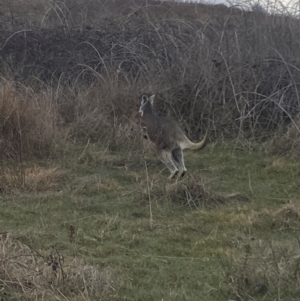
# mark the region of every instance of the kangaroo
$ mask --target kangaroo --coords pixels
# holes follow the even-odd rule
[[[155,94],[150,97],[144,93],[141,97],[141,105],[139,111],[142,119],[142,123],[146,129],[147,137],[155,144],[157,153],[163,163],[164,163],[171,173],[168,179],[172,179],[177,175],[179,177],[183,177],[187,171],[184,162],[183,149],[199,150],[205,147],[207,141],[208,131],[207,131],[203,140],[197,143],[194,143],[188,139],[184,132],[181,128],[178,123],[165,117],[161,117],[157,115],[153,106]]]

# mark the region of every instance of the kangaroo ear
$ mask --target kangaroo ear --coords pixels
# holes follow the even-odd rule
[[[145,104],[147,101],[148,100],[146,95],[142,95],[142,104]]]
[[[153,106],[154,98],[155,98],[155,94],[153,94],[153,95],[149,97],[149,99],[151,103],[152,107]]]

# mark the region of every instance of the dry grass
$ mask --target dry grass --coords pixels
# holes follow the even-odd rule
[[[278,131],[278,132],[272,140],[271,143],[272,150],[273,152],[282,153],[286,153],[299,155],[300,143],[300,114],[298,114],[288,126],[283,130]]]
[[[104,79],[108,82],[89,86],[83,86],[78,89],[61,89],[57,102],[57,110],[61,117],[64,126],[68,128],[68,138],[86,143],[89,139],[90,143],[100,141],[108,146],[111,145],[125,145],[129,147],[140,143],[140,132],[138,112],[138,103],[136,100],[140,86],[134,83],[123,82],[119,84],[113,78],[109,76]]]
[[[64,171],[57,167],[46,168],[34,165],[35,166],[27,167],[20,165],[10,165],[8,166],[2,166],[0,176],[0,189],[2,192],[9,193],[20,191],[27,192],[43,192],[51,190],[57,190],[61,185],[61,181],[65,175]]]
[[[32,166],[34,167],[25,168],[25,188],[27,191],[40,192],[51,190],[56,190],[59,186],[61,184],[60,182],[66,173],[58,167],[47,168],[43,168],[38,166]]]
[[[109,294],[112,288],[112,270],[108,268],[102,270],[98,267],[85,264],[83,261],[75,258],[66,258],[53,248],[47,255],[43,255],[30,247],[10,237],[9,233],[6,232],[1,234],[0,245],[0,285],[1,291],[13,298],[24,298],[32,300],[36,298],[43,299],[46,297],[56,299],[65,296],[81,295],[83,300],[88,300],[89,293],[95,296],[103,296]]]
[[[269,291],[277,291],[277,296],[278,300],[287,298],[291,300],[295,300],[299,297],[300,289],[299,252],[299,241],[296,239],[292,240],[272,241],[272,239],[259,240],[253,239],[246,241],[239,241],[239,249],[243,256],[239,256],[239,259],[235,258],[230,264],[226,277],[226,281],[232,294],[236,297],[241,298],[253,298],[266,297]],[[282,293],[279,287],[284,288],[290,286],[290,293],[286,292]]]
[[[42,26],[32,25],[27,33],[6,30],[1,39],[3,59],[0,64],[9,75],[35,85],[51,83],[57,96],[64,86],[70,89],[69,93],[58,95],[58,109],[65,122],[74,120],[70,126],[70,137],[96,140],[105,137],[114,142],[131,144],[136,130],[133,120],[135,99],[139,92],[156,92],[160,107],[171,111],[184,120],[184,126],[191,136],[199,136],[201,129],[206,127],[209,122],[213,123],[215,136],[263,138],[279,126],[290,121],[299,111],[299,58],[299,20],[285,15],[267,13],[258,7],[252,12],[230,7],[199,4],[150,1],[78,1],[46,2],[42,16],[36,16]],[[7,16],[10,10],[17,16],[8,21],[17,27],[28,28],[26,21],[19,21],[19,6],[24,9],[31,1],[16,1],[10,8],[6,0]],[[26,48],[23,52],[24,36],[26,36]],[[36,6],[36,1],[32,0],[32,8]]]
[[[297,200],[292,200],[288,203],[276,208],[265,208],[258,212],[257,211],[254,219],[253,217],[253,224],[257,227],[264,227],[267,223],[272,230],[276,231],[299,230],[300,212],[300,207]]]
[[[113,179],[110,179],[104,176],[90,175],[92,176],[88,176],[77,178],[76,180],[73,184],[73,189],[72,189],[75,194],[82,195],[82,194],[89,195],[105,192],[113,191],[117,191],[121,187],[117,180]]]
[[[46,94],[37,94],[31,89],[16,83],[9,82],[1,80],[0,85],[0,134],[1,138],[0,143],[0,159],[9,158],[17,158],[20,162],[26,157],[34,155],[40,156],[44,154],[50,154],[53,143],[56,133],[56,118],[51,101]]]
[[[212,191],[209,182],[198,175],[190,174],[192,175],[187,175],[182,179],[178,179],[171,181],[162,173],[167,172],[163,169],[161,172],[147,175],[147,180],[143,177],[138,180],[141,189],[137,191],[135,198],[140,201],[144,199],[143,203],[151,199],[157,203],[164,199],[164,203],[167,199],[170,204],[175,204],[181,206],[187,206],[193,209],[200,208],[215,208],[235,198],[231,196],[227,197]],[[147,169],[145,172],[150,173]]]
[[[166,187],[166,196],[169,197],[172,202],[179,203],[190,206],[192,208],[202,207],[205,208],[212,208],[225,203],[226,199],[222,196],[216,193],[212,192],[210,188],[208,183],[201,177],[197,175],[187,175],[185,179],[180,179],[174,184],[168,184]]]

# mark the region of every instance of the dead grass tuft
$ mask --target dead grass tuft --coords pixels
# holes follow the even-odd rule
[[[212,208],[219,205],[224,204],[225,198],[221,196],[211,192],[208,186],[200,176],[191,175],[185,179],[174,184],[169,184],[166,188],[166,192],[168,196],[172,202],[180,202],[191,207],[201,207]]]
[[[0,86],[0,159],[9,158],[17,158],[21,161],[26,157],[34,155],[41,156],[50,153],[56,133],[56,118],[51,103],[46,94],[38,94],[28,88],[5,81],[1,81]]]
[[[274,153],[282,153],[287,154],[287,153],[299,155],[300,143],[300,115],[299,113],[289,125],[284,135],[283,136],[282,131],[279,131],[277,135],[272,139],[271,144],[272,149]]]
[[[80,149],[81,152],[78,158],[78,162],[81,163],[86,163],[94,165],[102,164],[111,163],[115,162],[120,156],[120,154],[112,153],[108,147],[103,148],[102,146],[99,150],[99,145],[95,144],[90,144],[90,141],[88,141],[83,150]]]
[[[284,205],[279,208],[265,208],[259,212],[255,212],[255,215],[251,218],[253,227],[266,231],[266,229],[273,231],[272,237],[276,235],[280,237],[274,240],[265,237],[257,239],[253,237],[249,240],[240,241],[237,243],[239,256],[235,257],[229,264],[227,274],[225,278],[231,292],[235,296],[241,298],[248,296],[254,297],[263,296],[270,292],[278,292],[278,300],[282,298],[298,299],[300,295],[300,274],[299,265],[300,261],[299,254],[299,238],[292,239],[285,234],[289,233],[299,231],[300,211],[298,202],[291,202],[290,204]],[[291,296],[287,295],[287,287],[289,292],[292,292]]]
[[[35,191],[39,192],[56,189],[59,185],[59,182],[65,174],[65,172],[59,168],[58,167],[46,168],[41,167],[37,166],[33,166],[25,169],[25,186],[26,190],[31,191]]]
[[[287,161],[283,158],[275,158],[277,159],[273,159],[271,162],[269,160],[266,160],[270,162],[266,162],[267,163],[265,169],[268,172],[280,172],[285,170],[291,167],[289,165],[292,163],[287,163]]]
[[[43,192],[51,190],[58,189],[61,180],[65,175],[64,171],[57,167],[46,168],[34,165],[29,167],[24,167],[17,165],[10,165],[5,167],[2,167],[0,175],[0,191],[8,193],[16,191],[37,192]]]
[[[255,297],[266,295],[270,291],[278,291],[278,300],[291,297],[295,301],[300,295],[299,249],[299,241],[295,239],[282,240],[277,242],[252,238],[249,242],[239,242],[239,253],[244,255],[233,259],[229,267],[225,278],[230,290],[231,294],[240,299]],[[288,286],[291,296],[288,296],[285,290]]]
[[[0,239],[0,287],[2,292],[9,296],[16,298],[21,297],[27,300],[32,300],[41,299],[45,296],[51,297],[55,299],[62,295],[70,297],[77,295],[87,296],[90,294],[97,297],[103,296],[110,293],[112,286],[112,271],[110,268],[101,270],[96,266],[87,265],[82,261],[75,259],[64,258],[56,249],[53,249],[45,256],[27,246],[17,240],[12,239],[6,231]]]
[[[300,207],[295,203],[295,204],[291,203],[283,206],[279,209],[273,211],[269,211],[261,214],[261,219],[265,219],[270,221],[270,225],[273,230],[280,231],[291,230],[289,229],[295,230],[299,230],[300,214]],[[259,219],[257,222],[260,223]]]
[[[89,195],[96,194],[102,192],[116,191],[116,190],[120,189],[120,185],[117,180],[113,179],[110,179],[104,176],[104,177],[97,175],[88,175],[90,176],[85,176],[77,179],[73,184],[73,190],[76,194],[83,195]]]
[[[148,183],[142,180],[141,185],[142,189],[137,191],[136,198],[141,206],[145,201],[148,202],[149,198],[156,201],[164,199],[168,199],[173,203],[191,207],[192,208],[212,208],[229,203],[242,203],[249,202],[249,198],[241,193],[234,193],[228,194],[215,192],[212,191],[210,183],[202,177],[198,175],[188,175],[184,178],[176,181],[170,181],[167,177],[163,176],[163,180],[161,174],[151,174],[148,179]]]

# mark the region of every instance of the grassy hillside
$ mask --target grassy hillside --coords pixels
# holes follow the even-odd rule
[[[258,151],[234,150],[231,145],[218,145],[212,144],[200,153],[189,153],[187,157],[188,174],[185,179],[172,183],[167,180],[167,171],[151,156],[145,158],[139,153],[109,151],[97,145],[71,151],[73,156],[48,163],[39,162],[41,167],[25,168],[27,187],[1,197],[0,225],[2,233],[1,245],[1,296],[3,300],[27,299],[64,300],[187,300],[299,300],[299,264],[299,243],[298,239],[299,223],[299,165],[297,160],[274,156],[267,156]]]
[[[299,67],[299,19],[282,14],[270,15],[257,6],[251,11],[215,6],[139,0],[131,1],[56,1],[14,0],[0,2],[0,207],[0,300],[114,300],[206,300],[299,300],[299,233],[300,226],[299,183]],[[155,106],[159,115],[171,115],[179,121],[190,138],[197,141],[209,127],[209,143],[202,152],[186,152],[187,175],[182,179],[169,181],[167,171],[154,154],[153,146],[142,136],[138,113],[139,103],[138,96],[143,92],[156,93]]]

